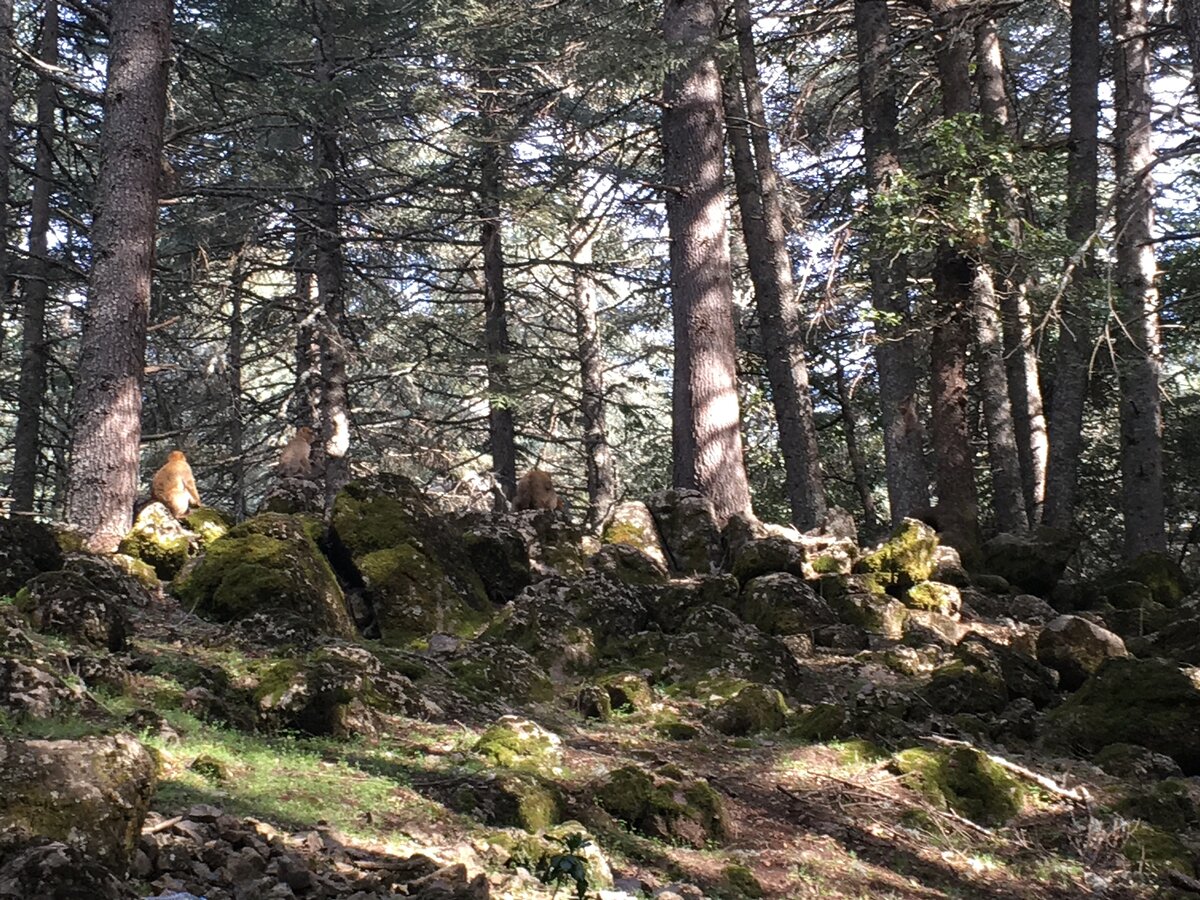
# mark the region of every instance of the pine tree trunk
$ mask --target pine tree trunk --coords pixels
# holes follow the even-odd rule
[[[318,122],[315,138],[315,168],[318,186],[315,214],[317,229],[315,244],[315,272],[321,312],[318,336],[321,352],[322,449],[325,466],[325,516],[330,517],[337,494],[350,481],[350,407],[348,391],[343,241],[341,232],[340,189],[341,154],[338,142],[338,116],[327,108]],[[316,0],[313,5],[314,25],[317,34],[315,68],[316,82],[328,89],[334,82],[338,57],[332,12],[326,0]]]
[[[315,281],[311,267],[313,262],[298,250],[294,270],[296,296],[295,321],[294,376],[293,395],[289,404],[291,421],[297,426],[305,426],[317,429],[321,420],[321,354],[316,325],[320,318],[319,301],[315,292]],[[323,467],[323,451],[319,445],[313,447],[314,462],[320,462],[319,468]]]
[[[39,70],[36,111],[37,123],[30,219],[29,253],[30,261],[23,292],[22,350],[14,447],[12,494],[14,511],[32,513],[36,494],[42,410],[46,386],[48,349],[45,337],[45,317],[51,268],[48,252],[53,174],[54,115],[57,107],[56,87],[49,74]],[[39,57],[49,68],[58,67],[59,16],[57,0],[47,0],[44,14]]]
[[[685,57],[666,77],[662,123],[675,342],[673,401],[674,486],[697,489],[710,499],[721,524],[737,513],[752,514],[742,448],[732,309],[732,286],[724,196],[723,116],[720,77],[714,58],[718,27],[717,9],[709,0],[666,0],[662,27],[668,47]]]
[[[1192,86],[1200,97],[1200,0],[1179,0],[1179,4],[1182,14],[1182,18],[1192,69]]]
[[[1000,317],[992,273],[985,264],[976,264],[974,275],[972,305],[976,329],[976,341],[979,351],[979,379],[989,444],[989,459],[992,477],[993,500],[998,528],[1003,532],[1022,533],[1028,529],[1028,518],[1025,509],[1016,433],[1011,409],[1004,360],[1004,350]]]
[[[970,318],[975,269],[974,261],[948,245],[938,251],[933,273],[935,318],[931,342],[932,440],[935,454],[938,505],[948,542],[969,554],[979,543],[978,498],[974,474],[968,406],[967,356],[971,337]],[[948,117],[972,111],[970,68],[972,43],[965,10],[957,0],[934,0],[932,13],[938,44],[935,53],[942,93],[943,114]]]
[[[581,411],[583,423],[583,440],[589,502],[587,522],[592,529],[599,527],[615,501],[616,485],[613,458],[607,435],[603,356],[597,309],[597,292],[593,270],[593,249],[598,223],[584,209],[585,200],[581,199],[570,231],[569,250],[572,267],[572,294],[574,305],[581,379]],[[585,193],[581,184],[576,190],[582,199]]]
[[[1150,50],[1145,0],[1124,0],[1111,6],[1111,26],[1114,37],[1116,193],[1116,268],[1118,325],[1115,330],[1121,397],[1121,458],[1126,555],[1132,557],[1149,550],[1164,550],[1166,546],[1162,459],[1162,419],[1160,395],[1161,348],[1159,343],[1158,308],[1153,243],[1153,184],[1149,171],[1154,158],[1151,142]]]
[[[857,430],[858,425],[853,403],[851,387],[842,363],[839,358],[835,363],[835,372],[843,429],[848,457],[850,461],[854,484],[863,511],[862,526],[864,532],[869,534],[874,532],[878,524],[878,515],[867,472],[866,462],[858,441]]]
[[[230,406],[230,455],[232,459],[233,493],[231,498],[235,520],[241,521],[247,517],[247,499],[246,495],[244,429],[242,402],[243,379],[244,324],[242,312],[242,301],[246,275],[240,255],[235,264],[231,285],[229,326],[228,367]]]
[[[0,356],[4,346],[4,320],[10,307],[12,286],[14,281],[9,243],[11,190],[12,112],[14,101],[14,57],[13,0],[0,0]]]
[[[510,500],[514,497],[516,486],[516,455],[511,382],[509,372],[509,341],[507,319],[502,228],[503,163],[508,150],[501,141],[493,114],[484,112],[487,133],[481,153],[480,192],[481,243],[483,258],[483,284],[485,320],[485,355],[488,383],[489,411],[489,442],[492,458],[493,474],[504,493]]]
[[[746,110],[742,112],[737,96],[725,98],[727,106],[733,103],[737,117],[746,123],[753,154],[748,173],[736,181],[745,241],[762,335],[769,383],[778,426],[785,471],[785,484],[795,526],[803,531],[819,525],[826,515],[826,504],[805,352],[803,318],[793,283],[792,266],[782,208],[781,192],[769,140],[752,31],[751,13],[748,0],[734,0],[742,86],[745,92]]]
[[[1070,529],[1074,523],[1083,419],[1089,374],[1089,353],[1093,330],[1088,298],[1094,267],[1091,243],[1097,220],[1098,146],[1100,54],[1100,0],[1071,0],[1071,51],[1069,81],[1070,127],[1067,176],[1068,192],[1067,236],[1075,258],[1067,261],[1073,270],[1062,300],[1049,425],[1050,444],[1044,522],[1057,529]]]
[[[1049,446],[1040,381],[1039,365],[1033,335],[1029,297],[1030,280],[1022,260],[1024,232],[1020,192],[1010,177],[1000,177],[989,187],[1007,233],[1008,247],[1000,256],[1004,275],[1000,286],[999,305],[1003,331],[1003,352],[1020,463],[1024,505],[1031,525],[1041,520]],[[976,70],[982,117],[995,136],[1015,142],[1017,133],[1006,90],[1002,49],[995,21],[988,18],[976,30]]]
[[[93,262],[89,283],[87,316],[82,337],[76,393],[67,519],[82,530],[89,548],[112,551],[131,525],[138,482],[143,373],[162,154],[167,79],[170,62],[171,0],[113,0],[110,13],[111,41],[105,95],[105,116],[101,134],[97,210],[92,230]]]
[[[887,253],[878,235],[874,235],[868,263],[872,306],[877,311],[875,356],[878,373],[889,503],[893,523],[929,507],[929,473],[924,458],[924,436],[917,394],[918,368],[915,362],[907,290],[907,259]],[[901,170],[898,154],[897,109],[891,65],[892,48],[886,0],[856,0],[854,8],[858,46],[859,78],[868,184],[868,202],[873,211]]]

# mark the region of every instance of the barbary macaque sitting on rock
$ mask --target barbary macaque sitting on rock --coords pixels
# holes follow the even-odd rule
[[[175,450],[170,453],[165,464],[154,473],[151,483],[151,499],[163,504],[177,520],[186,516],[190,505],[200,506],[201,502],[196,486],[192,470],[183,451]]]
[[[306,426],[301,426],[282,450],[279,465],[280,474],[286,477],[309,477],[312,472],[312,465],[310,456],[312,444],[316,436],[313,430]]]
[[[518,511],[539,509],[556,510],[564,510],[564,502],[555,492],[550,474],[535,468],[525,473],[518,482],[513,501],[513,508]]]

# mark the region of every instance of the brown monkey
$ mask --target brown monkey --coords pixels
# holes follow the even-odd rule
[[[547,509],[560,511],[564,506],[562,499],[555,492],[550,474],[535,468],[526,472],[517,484],[513,505],[515,510]]]
[[[187,514],[190,505],[200,506],[201,502],[196,486],[192,470],[183,452],[176,450],[169,454],[166,462],[154,475],[151,482],[151,499],[163,503],[178,520]]]
[[[280,473],[286,477],[306,477],[310,475],[312,470],[310,456],[312,444],[316,437],[314,431],[306,426],[301,426],[282,451],[279,464]]]

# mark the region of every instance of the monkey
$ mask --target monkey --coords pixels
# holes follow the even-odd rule
[[[314,431],[306,426],[301,426],[296,430],[295,434],[283,449],[281,455],[279,463],[279,470],[284,477],[306,477],[311,474],[312,468],[310,458],[311,446],[316,437]]]
[[[563,500],[555,492],[550,474],[535,468],[526,472],[519,481],[516,488],[513,504],[514,510],[526,510],[539,509],[560,510],[564,509]]]
[[[192,470],[183,451],[175,450],[168,455],[166,463],[153,475],[151,483],[151,500],[163,503],[176,519],[182,519],[187,513],[190,505],[200,506],[201,502],[196,486]]]

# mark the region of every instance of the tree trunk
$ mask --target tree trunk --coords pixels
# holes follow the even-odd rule
[[[14,59],[15,55],[13,21],[13,0],[0,0],[0,355],[4,345],[4,318],[10,307],[12,287],[14,283],[9,245],[11,191],[12,111],[14,100]]]
[[[1030,280],[1022,261],[1023,227],[1020,192],[1011,178],[1002,176],[989,187],[1007,233],[1008,245],[1002,254],[1003,276],[999,298],[1000,315],[1003,326],[1003,349],[1010,400],[1020,462],[1024,505],[1031,525],[1040,521],[1044,502],[1048,447],[1048,438],[1040,383],[1039,364],[1033,337],[1029,295]],[[1015,142],[1017,134],[1005,84],[1003,55],[995,20],[987,19],[976,30],[976,71],[982,117],[995,136]]]
[[[854,410],[851,387],[841,360],[837,359],[835,363],[835,370],[840,409],[847,452],[851,465],[854,483],[863,511],[862,525],[865,533],[870,534],[874,532],[878,523],[878,515],[867,472],[866,464],[857,436],[857,417]]]
[[[319,301],[316,294],[311,260],[298,250],[294,273],[296,296],[295,320],[294,383],[290,417],[294,425],[318,429],[321,418],[321,350],[317,332],[317,323],[320,318]],[[323,451],[319,446],[314,448],[314,457],[323,460]]]
[[[247,500],[246,495],[244,429],[242,402],[243,380],[244,323],[242,312],[242,300],[246,275],[240,255],[235,262],[231,286],[229,326],[229,364],[228,369],[230,405],[230,454],[232,458],[233,493],[231,498],[235,520],[240,522],[247,517]]]
[[[111,41],[105,95],[105,116],[101,134],[97,211],[92,230],[93,262],[89,283],[88,306],[79,359],[67,519],[82,530],[89,548],[112,551],[131,525],[133,504],[137,493],[145,346],[153,261],[170,51],[171,0],[113,0],[110,13]]]
[[[714,58],[718,27],[717,8],[708,0],[666,0],[662,24],[667,45],[685,57],[666,77],[662,123],[675,343],[673,402],[674,486],[698,489],[711,500],[720,524],[736,513],[751,514],[751,502],[742,449],[732,309],[732,282],[725,216],[723,122],[720,76]]]
[[[1179,0],[1179,4],[1182,14],[1182,20],[1192,68],[1192,86],[1200,97],[1200,0]]]
[[[1070,127],[1067,176],[1068,190],[1067,235],[1074,257],[1067,262],[1073,270],[1062,299],[1049,427],[1050,444],[1044,522],[1057,529],[1070,529],[1074,521],[1080,456],[1082,449],[1082,428],[1088,381],[1088,361],[1093,329],[1088,300],[1089,284],[1094,268],[1091,244],[1097,217],[1098,145],[1100,54],[1100,21],[1099,0],[1071,0],[1071,49],[1069,82]]]
[[[501,138],[490,95],[483,101],[485,136],[481,153],[480,192],[481,243],[483,258],[483,284],[485,319],[485,355],[488,383],[489,411],[489,439],[494,477],[509,500],[514,497],[516,486],[516,460],[512,389],[509,371],[510,344],[508,336],[502,231],[502,201],[504,186],[504,162],[509,150]],[[495,86],[484,86],[493,91]]]
[[[1162,460],[1162,418],[1160,396],[1161,347],[1159,341],[1158,310],[1153,243],[1153,184],[1149,171],[1154,155],[1151,145],[1151,97],[1149,81],[1151,61],[1145,0],[1122,0],[1111,5],[1111,26],[1114,37],[1116,193],[1116,268],[1118,325],[1115,332],[1121,395],[1121,458],[1126,555],[1132,557],[1149,550],[1166,549]]]
[[[785,471],[785,483],[794,525],[803,531],[819,525],[826,515],[826,503],[805,353],[803,318],[794,287],[779,183],[769,139],[752,30],[749,0],[734,0],[742,86],[745,92],[746,108],[743,112],[738,94],[725,98],[739,122],[729,122],[729,127],[745,123],[753,150],[753,159],[736,182],[745,241],[762,335],[769,383],[778,426]]]
[[[933,445],[935,453],[938,505],[948,542],[968,554],[979,544],[978,497],[975,483],[968,412],[967,354],[970,344],[970,307],[975,276],[975,264],[968,256],[947,244],[938,251],[933,273],[935,318],[931,343]],[[957,0],[934,0],[932,12],[938,43],[935,55],[942,91],[943,114],[948,117],[971,112],[972,102],[970,67],[972,43],[964,9]]]
[[[997,527],[1003,532],[1021,533],[1027,530],[1029,524],[1024,502],[1017,440],[1011,408],[1004,362],[1004,351],[1001,323],[992,273],[984,264],[976,264],[974,273],[972,306],[976,329],[976,340],[979,351],[979,379],[989,444],[989,456]]]
[[[872,307],[877,311],[875,356],[878,373],[889,503],[893,523],[904,517],[929,507],[929,476],[923,452],[924,438],[917,394],[918,367],[915,362],[907,290],[907,259],[887,253],[879,234],[873,236],[868,262]],[[872,212],[901,171],[898,155],[897,110],[891,65],[892,49],[886,0],[856,0],[854,9],[858,46],[859,78],[868,184],[868,202]]]
[[[34,508],[40,450],[40,427],[46,386],[48,349],[45,337],[45,317],[51,268],[48,252],[53,174],[54,115],[57,107],[57,95],[54,81],[46,71],[39,71],[36,110],[37,123],[30,219],[29,254],[30,262],[24,286],[21,366],[19,380],[17,421],[15,430],[12,493],[14,511],[31,513]],[[57,0],[46,0],[39,57],[49,68],[58,67],[59,16]],[[6,222],[2,235],[8,235]],[[6,267],[2,278],[7,282]]]
[[[336,496],[350,479],[350,408],[347,379],[347,354],[343,246],[340,219],[340,183],[341,155],[338,143],[338,115],[327,107],[319,119],[315,136],[315,166],[318,188],[315,216],[317,231],[315,243],[315,268],[321,315],[318,338],[321,350],[322,420],[321,434],[325,467],[325,516],[331,516]],[[314,27],[317,32],[315,70],[316,82],[331,92],[337,65],[336,37],[331,10],[326,0],[313,2]]]
[[[570,231],[569,250],[573,274],[572,290],[574,305],[581,378],[581,410],[583,422],[583,438],[589,502],[587,521],[590,528],[598,528],[615,501],[616,485],[613,458],[607,435],[603,356],[598,319],[596,284],[592,270],[594,241],[598,222],[586,212],[584,202],[580,202]],[[583,196],[584,190],[579,186],[578,193]]]

